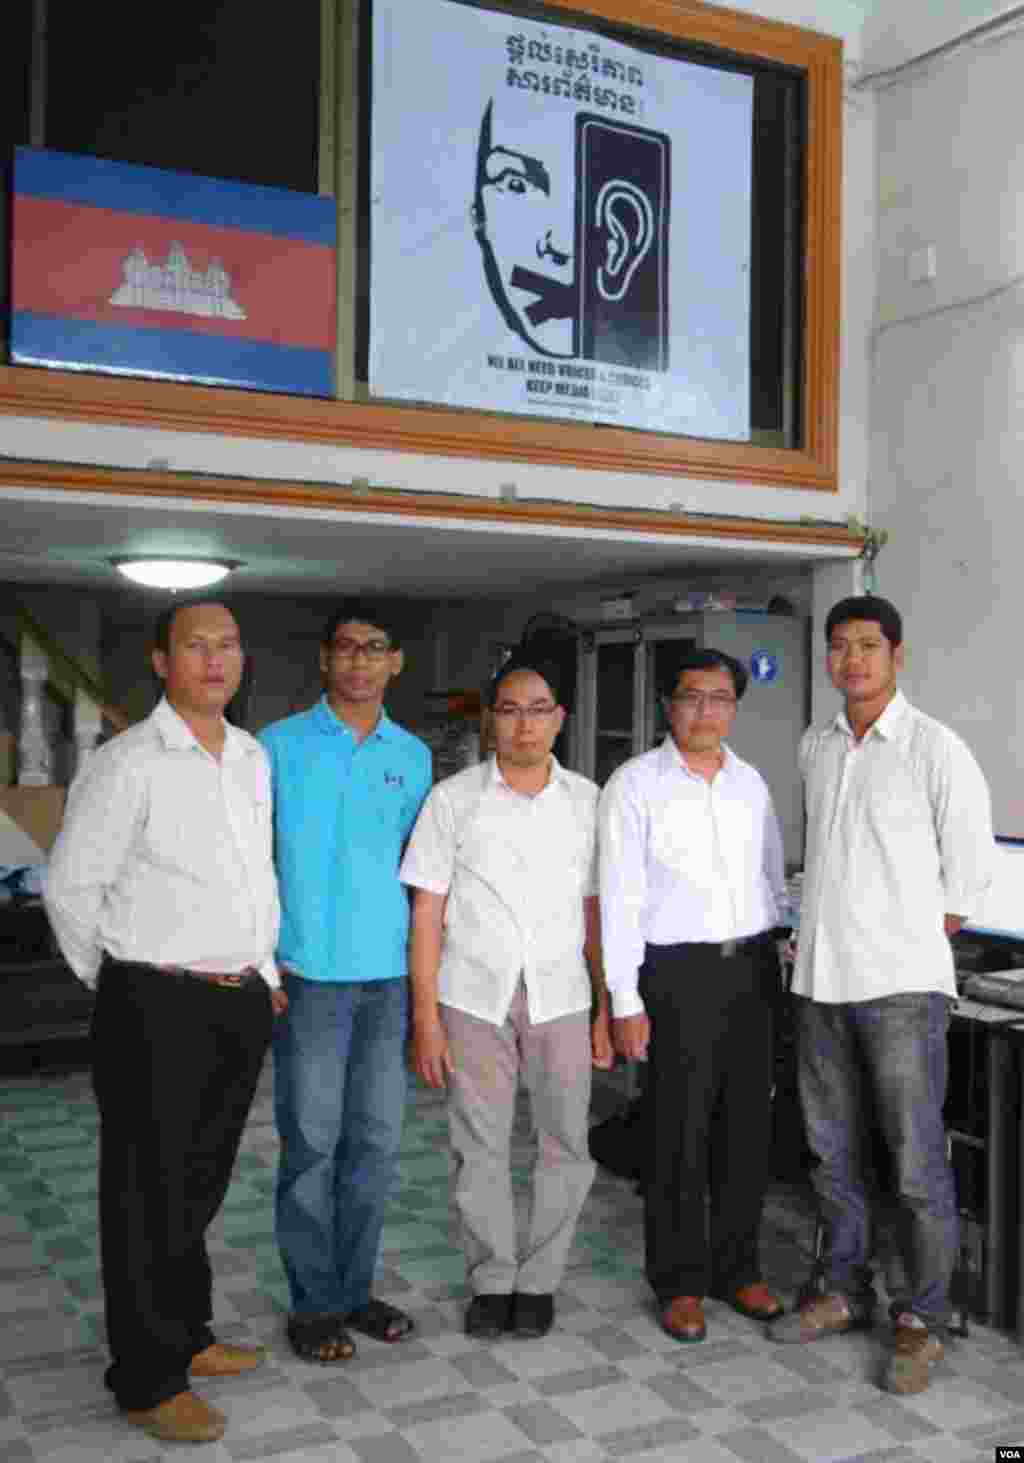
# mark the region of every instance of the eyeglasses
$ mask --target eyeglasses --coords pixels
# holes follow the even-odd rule
[[[552,703],[530,705],[526,707],[511,705],[497,705],[493,711],[494,716],[508,723],[518,720],[522,720],[531,723],[540,722],[553,713],[558,708]]]
[[[733,708],[736,704],[736,697],[724,692],[703,693],[693,692],[685,692],[675,696],[669,697],[670,701],[681,706],[688,711],[702,711],[705,706],[718,714],[724,714]]]
[[[372,662],[381,660],[393,652],[393,648],[388,640],[380,639],[361,642],[346,639],[332,641],[328,648],[329,653],[339,660],[355,661],[360,655]]]

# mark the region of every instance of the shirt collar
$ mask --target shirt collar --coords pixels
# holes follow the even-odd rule
[[[488,760],[487,781],[490,786],[502,787],[518,796],[523,795],[516,793],[515,789],[511,788],[502,774],[497,762],[496,754],[492,754]],[[566,783],[566,771],[552,754],[550,758],[549,779],[537,795],[541,795],[557,783]]]
[[[886,740],[894,740],[898,734],[900,725],[909,709],[909,703],[901,691],[897,690],[881,714],[868,730],[867,735],[876,733]],[[854,735],[844,708],[837,715],[833,723],[833,728],[850,737]]]
[[[152,714],[152,720],[165,747],[169,750],[186,751],[194,747],[204,750],[187,723],[163,696]],[[234,760],[247,754],[252,750],[247,735],[224,720],[225,740],[223,760]]]
[[[691,770],[671,734],[667,734],[661,748],[660,770],[664,773],[680,771],[685,775],[703,781],[701,775]],[[721,747],[723,758],[721,773],[727,776],[731,775],[735,770],[738,760],[727,744],[723,740]]]
[[[331,708],[324,693],[313,709],[314,720],[319,729],[326,734],[342,734],[354,738],[354,732]],[[382,708],[377,724],[366,740],[377,737],[386,741],[394,738],[396,725],[388,716],[386,711]]]

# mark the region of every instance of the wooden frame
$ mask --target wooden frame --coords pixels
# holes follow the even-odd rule
[[[256,505],[291,506],[331,513],[357,513],[360,517],[391,516],[429,521],[456,520],[465,525],[539,526],[556,531],[563,528],[648,534],[683,540],[692,539],[780,545],[794,549],[829,550],[828,558],[854,558],[863,550],[863,534],[849,524],[807,517],[796,521],[620,507],[595,507],[588,504],[525,499],[516,501],[437,492],[277,479],[236,478],[221,475],[0,459],[0,490],[62,493],[213,504],[236,509]]]
[[[0,413],[120,425],[491,460],[522,461],[607,471],[685,476],[834,492],[837,488],[841,223],[842,48],[840,41],[807,30],[685,0],[550,0],[552,7],[742,54],[802,69],[807,77],[803,390],[805,443],[799,449],[785,449],[456,410],[332,401],[34,368],[0,366]]]

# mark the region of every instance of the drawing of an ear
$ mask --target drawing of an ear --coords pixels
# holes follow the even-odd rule
[[[614,302],[622,301],[637,269],[649,252],[654,239],[654,208],[645,192],[626,179],[610,179],[602,185],[595,202],[595,224],[604,241],[605,259],[596,271],[596,287],[603,300]]]

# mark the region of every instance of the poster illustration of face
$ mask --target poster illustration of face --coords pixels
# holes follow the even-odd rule
[[[668,368],[668,300],[667,289],[670,139],[665,134],[584,113],[577,113],[571,227],[566,226],[564,202],[552,196],[552,178],[543,159],[522,153],[493,132],[494,103],[489,101],[482,120],[477,158],[473,219],[489,292],[504,320],[528,347],[550,357],[580,357],[656,370]]]
[[[370,388],[375,395],[735,438],[747,435],[749,408],[749,288],[752,83],[748,76],[652,55],[606,38],[440,0],[420,0],[412,13],[402,0],[374,0],[374,106],[371,119]],[[441,59],[454,84],[436,89],[420,108],[421,80]]]

